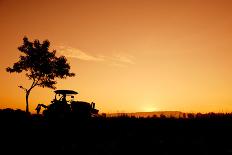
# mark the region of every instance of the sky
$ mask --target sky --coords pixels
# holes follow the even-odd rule
[[[42,41],[48,39],[51,43],[50,51],[57,50],[57,54],[66,56],[71,66],[71,70],[77,76],[58,81],[57,89],[68,89],[75,90],[80,94],[76,95],[75,100],[94,102],[99,110],[106,113],[117,112],[162,111],[204,112],[232,112],[232,0],[72,0],[61,0],[57,1],[41,0],[37,1],[29,0],[0,0],[0,50],[1,54],[0,61],[0,83],[1,87],[0,94],[0,108],[6,108],[25,109],[25,93],[17,86],[22,85],[26,87],[32,83],[23,74],[8,74],[4,68],[12,66],[18,60],[20,53],[16,48],[22,44],[22,40],[25,35],[32,41],[36,39]],[[46,88],[33,88],[30,97],[30,111],[35,112],[35,107],[40,103],[49,105],[54,96],[53,90]]]

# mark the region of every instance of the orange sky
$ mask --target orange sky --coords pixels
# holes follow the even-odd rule
[[[45,0],[41,1],[21,0],[0,0],[0,32],[1,36],[0,81],[1,86],[0,95],[0,108],[8,107],[25,109],[25,93],[16,86],[30,84],[23,74],[12,74],[6,73],[5,68],[11,65],[18,60],[19,52],[17,48],[22,42],[22,38],[26,35],[32,40],[37,39],[42,40],[49,39],[51,43],[51,49],[56,49],[59,53],[67,56],[71,66],[71,70],[76,73],[76,77],[58,81],[57,89],[72,89],[79,92],[75,99],[90,102],[94,101],[101,112],[128,112],[162,110],[175,110],[187,112],[232,112],[232,0],[226,0],[75,0],[71,1],[67,0],[51,1]],[[53,97],[53,89],[34,88],[30,97],[30,108],[32,112],[38,103],[49,104]]]

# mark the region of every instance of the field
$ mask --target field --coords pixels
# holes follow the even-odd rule
[[[151,154],[164,155],[181,154],[185,155],[232,154],[232,114],[218,114],[212,113],[195,115],[184,118],[168,118],[162,117],[140,118],[124,116],[112,117],[99,117],[83,120],[70,117],[57,120],[48,120],[40,115],[28,115],[22,111],[6,109],[0,111],[1,135],[1,151],[10,154],[14,152],[20,153],[37,154],[78,154],[109,155],[132,154]]]

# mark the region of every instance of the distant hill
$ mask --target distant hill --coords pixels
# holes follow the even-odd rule
[[[185,113],[178,111],[154,111],[152,112],[143,112],[127,113],[110,113],[105,115],[108,117],[114,117],[126,115],[128,116],[143,117],[152,117],[157,116],[155,117],[160,117],[160,115],[165,115],[167,117],[183,117],[183,116]]]

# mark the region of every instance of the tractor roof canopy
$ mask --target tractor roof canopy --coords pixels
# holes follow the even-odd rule
[[[65,94],[68,95],[71,94],[69,95],[75,94],[79,94],[75,91],[71,90],[55,90],[54,92],[57,94],[63,94],[61,95]]]

